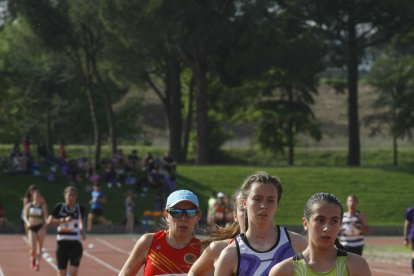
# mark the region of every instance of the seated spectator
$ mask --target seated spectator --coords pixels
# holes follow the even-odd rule
[[[128,156],[129,166],[131,170],[136,171],[138,169],[140,161],[138,155],[138,151],[134,149],[132,152],[132,154]]]
[[[124,177],[126,172],[127,164],[128,163],[127,160],[123,154],[123,153],[122,149],[119,149],[116,155],[115,162],[115,169],[118,175],[118,179],[120,177]]]
[[[159,170],[159,174],[163,176],[164,178],[165,185],[166,191],[169,194],[171,192],[175,191],[176,189],[175,174],[169,172],[167,167],[163,165],[161,165],[161,167]]]
[[[106,167],[104,171],[104,179],[107,183],[108,188],[112,188],[112,186],[117,185],[119,188],[123,186],[121,184],[118,180],[118,175],[115,169],[115,165],[111,162],[108,162]]]
[[[67,154],[65,148],[66,143],[65,143],[63,139],[61,139],[59,143],[59,149],[58,156],[63,158],[65,159],[67,158]]]
[[[5,208],[2,202],[0,200],[0,233],[5,233],[7,225],[7,220],[4,215],[5,215],[6,211],[5,212]]]
[[[154,187],[156,191],[159,191],[164,193],[166,191],[165,180],[164,176],[161,174],[155,169],[151,170],[153,171],[148,172],[148,178],[149,184],[150,184]]]
[[[46,161],[46,160],[48,156],[48,152],[46,146],[43,141],[39,141],[37,144],[38,152],[38,160],[41,161]]]
[[[27,164],[25,156],[24,156],[20,150],[20,148],[19,144],[15,144],[13,148],[9,153],[9,168],[4,172],[8,173],[13,174],[17,172],[22,172],[27,170]]]
[[[71,183],[75,182],[76,181],[81,181],[80,172],[79,168],[78,167],[77,160],[75,159],[71,159],[67,164],[68,168],[67,173],[67,175]]]
[[[28,159],[31,155],[31,150],[30,145],[31,147],[31,142],[29,136],[25,135],[27,136],[24,136],[24,140],[23,140],[22,144],[24,148],[24,153]]]
[[[149,152],[147,153],[146,153],[142,160],[141,164],[144,170],[148,172],[152,171],[155,168],[154,163],[154,159],[150,152]]]
[[[162,164],[166,167],[169,172],[175,172],[176,170],[176,166],[177,164],[175,160],[172,156],[170,152],[171,151],[167,151],[164,156],[162,160]]]
[[[89,178],[90,174],[91,176],[93,171],[93,167],[91,163],[91,162],[88,161],[86,157],[82,157],[84,158],[79,158],[77,161],[78,166],[79,170],[79,174],[84,174],[86,178]]]

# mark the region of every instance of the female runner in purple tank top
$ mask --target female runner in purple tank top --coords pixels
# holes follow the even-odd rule
[[[265,172],[258,172],[247,178],[242,186],[242,192],[243,204],[246,210],[247,232],[236,237],[236,241],[228,246],[227,246],[218,259],[214,275],[227,276],[239,275],[242,276],[261,276],[267,275],[272,267],[285,259],[292,257],[295,253],[302,252],[307,246],[307,242],[305,238],[299,234],[288,231],[282,226],[274,225],[273,218],[280,201],[282,194],[282,187],[280,181],[275,177],[270,175]]]

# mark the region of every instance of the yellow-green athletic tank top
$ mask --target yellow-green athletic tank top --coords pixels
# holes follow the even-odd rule
[[[330,276],[348,276],[347,252],[338,248],[337,255],[335,265],[330,271],[324,272],[319,273],[314,271],[307,265],[305,261],[302,253],[297,253],[293,258],[294,276],[315,276],[319,275]]]

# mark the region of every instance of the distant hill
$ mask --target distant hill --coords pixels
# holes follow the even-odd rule
[[[305,136],[298,137],[299,144],[305,147],[313,147],[346,148],[348,144],[347,131],[348,131],[347,104],[347,93],[343,94],[339,94],[329,85],[322,83],[319,87],[313,108],[317,121],[321,126],[323,134],[323,139],[318,143]],[[168,144],[168,136],[166,130],[167,129],[164,110],[160,101],[156,94],[152,91],[148,91],[145,103],[145,113],[142,121],[143,125],[144,136],[156,146]],[[363,118],[375,112],[372,105],[376,98],[376,95],[373,88],[367,84],[360,84],[359,89],[359,111],[361,142],[361,147],[392,147],[392,141],[388,134],[388,129],[384,129],[382,135],[375,137],[369,137],[370,129],[366,127],[363,122]],[[227,130],[234,132],[234,137],[224,145],[230,147],[245,147],[250,145],[255,128],[254,124],[236,124],[227,122],[223,122]],[[406,141],[399,141],[399,146],[409,145],[413,145]]]

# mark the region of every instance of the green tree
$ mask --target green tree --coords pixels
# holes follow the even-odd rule
[[[405,37],[397,36],[394,39],[385,49],[375,51],[378,57],[372,67],[370,77],[370,82],[376,89],[378,97],[374,103],[374,108],[376,109],[376,113],[365,118],[365,124],[371,126],[371,134],[374,135],[381,133],[382,125],[388,125],[389,132],[393,139],[393,162],[395,166],[398,165],[398,153],[397,140],[407,137],[412,138],[412,132],[414,128],[412,112],[407,110],[412,110],[412,106],[408,107],[407,103],[411,104],[414,97],[414,49],[411,45],[407,47],[407,43],[412,45],[414,36],[412,32],[410,35]]]
[[[160,99],[165,111],[169,137],[169,148],[173,156],[179,161],[183,161],[184,157],[182,150],[182,119],[181,84],[180,75],[183,69],[182,61],[177,55],[171,41],[174,35],[174,25],[165,19],[160,12],[161,1],[142,0],[140,1],[102,1],[100,11],[101,17],[105,25],[115,38],[121,41],[121,44],[115,41],[111,43],[113,51],[109,54],[113,63],[121,65],[112,68],[115,77],[120,81],[124,80],[135,85],[140,85],[144,84],[152,89]]]
[[[302,21],[305,24],[312,23],[322,31],[329,43],[331,52],[329,58],[333,67],[346,68],[347,72],[348,96],[348,133],[349,137],[348,158],[348,165],[353,166],[360,166],[360,142],[358,108],[358,66],[365,55],[367,48],[377,45],[386,41],[395,33],[404,31],[408,23],[403,21],[410,18],[410,11],[414,7],[410,1],[375,0],[366,0],[360,1],[352,0],[348,0],[332,3],[332,1],[326,0],[307,1],[301,0],[288,1],[284,0],[278,0],[281,9],[288,10],[296,20]]]
[[[59,53],[64,54],[70,59],[82,74],[90,105],[90,109],[94,130],[95,146],[96,148],[95,153],[94,164],[98,166],[100,158],[100,151],[102,140],[102,132],[99,121],[96,102],[96,97],[92,89],[93,85],[93,79],[96,79],[103,93],[107,110],[108,124],[111,139],[112,151],[115,152],[116,148],[116,139],[115,120],[108,89],[100,71],[99,72],[98,59],[103,50],[105,39],[105,29],[102,25],[98,15],[98,1],[79,1],[73,0],[52,2],[48,1],[39,1],[35,3],[31,1],[10,1],[12,10],[28,21],[34,33],[39,36],[47,47]]]

